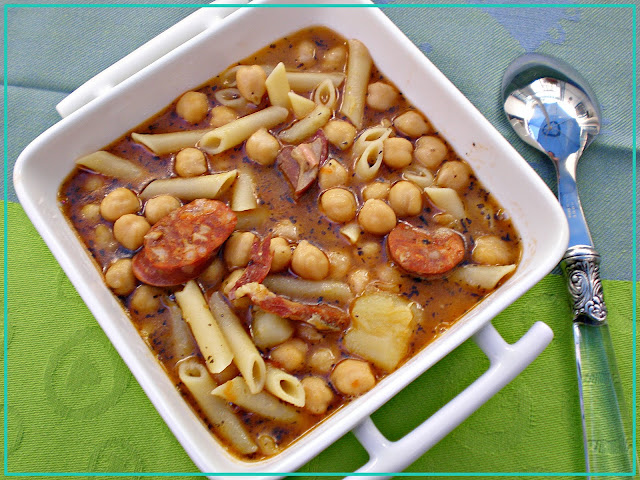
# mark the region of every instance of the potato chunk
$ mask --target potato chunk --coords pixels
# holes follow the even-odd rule
[[[355,300],[351,311],[352,323],[344,338],[344,344],[347,350],[368,360],[386,371],[392,371],[407,354],[414,325],[414,317],[410,302],[398,295],[386,292],[377,292],[364,295]]]

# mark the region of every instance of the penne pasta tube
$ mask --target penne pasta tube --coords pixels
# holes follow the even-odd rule
[[[371,127],[363,131],[355,141],[353,147],[353,151],[355,155],[361,155],[364,151],[371,143],[379,140],[383,141],[391,135],[392,129],[388,127],[380,126],[375,127]]]
[[[255,183],[251,175],[247,170],[239,173],[233,187],[231,202],[231,208],[234,212],[238,212],[252,210],[258,207],[258,204],[255,191]]]
[[[237,214],[238,221],[236,225],[236,230],[247,230],[261,227],[269,217],[270,214],[268,209],[264,207],[259,207],[251,210],[236,212]]]
[[[264,388],[266,373],[266,367],[264,361],[261,356],[251,338],[244,328],[240,320],[229,307],[219,292],[215,292],[209,299],[209,307],[221,329],[234,356],[234,362],[243,376],[250,393],[254,394],[259,392]]]
[[[268,76],[265,82],[267,92],[271,105],[279,106],[287,109],[291,107],[289,96],[290,88],[285,68],[284,63],[280,62]]]
[[[176,302],[182,311],[183,316],[191,328],[192,333],[205,360],[205,364],[211,373],[220,373],[233,361],[233,354],[220,327],[208,307],[200,288],[194,280],[189,280],[183,290],[175,293]]]
[[[211,393],[239,406],[244,409],[270,419],[287,423],[296,423],[299,419],[300,414],[295,408],[282,402],[276,397],[265,391],[260,392],[256,394],[251,393],[246,383],[242,377],[235,377],[235,378],[215,388]]]
[[[383,157],[383,140],[376,140],[368,145],[360,156],[356,160],[354,167],[354,172],[356,176],[362,180],[367,181],[372,180],[377,175],[382,163]]]
[[[299,379],[292,375],[282,370],[269,365],[267,368],[265,388],[269,393],[286,402],[302,408],[305,404],[305,391]]]
[[[226,192],[234,182],[236,180],[237,170],[231,170],[231,171],[214,174],[195,177],[176,177],[164,179],[160,179],[153,181],[140,193],[139,197],[144,200],[160,195],[171,195],[179,198],[183,200],[194,200],[200,198],[216,199]]]
[[[247,431],[243,423],[224,400],[216,396],[211,395],[211,391],[218,386],[205,368],[194,356],[180,362],[178,368],[178,375],[181,381],[194,398],[198,406],[217,434],[232,445],[239,453],[247,455],[256,452],[258,447]]]
[[[511,273],[516,269],[516,265],[481,265],[469,264],[457,268],[449,277],[451,281],[460,282],[482,290],[490,290],[494,289],[500,280],[506,275]]]
[[[363,232],[361,226],[356,222],[358,221],[354,221],[347,224],[340,228],[340,233],[348,239],[351,244],[355,245],[358,241]]]
[[[428,187],[423,190],[436,207],[445,212],[448,213],[458,220],[465,218],[466,216],[464,205],[458,194],[454,189],[439,187]]]
[[[261,128],[269,129],[285,121],[289,113],[286,108],[275,106],[271,106],[256,112],[237,119],[229,123],[211,130],[200,139],[199,146],[209,154],[217,154],[232,148],[246,140],[255,132]]]
[[[412,165],[402,170],[402,178],[413,183],[417,186],[422,189],[432,186],[434,181],[434,176],[432,172],[427,168],[422,166],[416,165]]]
[[[237,88],[225,88],[227,89],[218,90],[214,93],[214,97],[219,104],[232,108],[241,108],[247,105],[247,100],[242,96]]]
[[[295,298],[312,299],[321,297],[325,300],[332,301],[337,301],[345,303],[350,301],[353,297],[350,287],[347,283],[335,280],[322,280],[316,281],[282,275],[269,275],[264,279],[263,283],[267,288],[277,294]]]
[[[302,118],[309,114],[316,107],[316,103],[312,100],[308,98],[302,96],[293,92],[289,92],[288,95],[291,106],[293,111],[296,118]]]
[[[357,128],[361,128],[363,123],[365,102],[366,98],[367,88],[373,63],[368,50],[363,43],[354,39],[348,40],[349,51],[347,65],[347,74],[342,103],[340,110]]]
[[[101,174],[112,177],[128,181],[136,179],[140,177],[144,174],[144,170],[130,161],[105,151],[101,150],[84,156],[76,160],[76,164],[87,168]]]
[[[332,111],[329,107],[322,105],[317,105],[308,115],[295,123],[291,127],[279,133],[279,138],[285,142],[290,143],[297,143],[310,136],[316,133],[317,130],[325,125],[331,116]]]
[[[337,96],[336,89],[333,85],[331,81],[328,79],[320,83],[320,84],[316,89],[314,93],[313,99],[316,104],[321,104],[333,109],[337,100]]]
[[[131,137],[134,141],[143,145],[157,155],[163,155],[177,152],[184,148],[193,147],[199,142],[203,135],[213,129],[203,129],[201,130],[189,130],[157,134],[146,134],[132,133]]]
[[[340,86],[344,80],[345,74],[341,72],[331,72],[327,73],[323,72],[287,72],[287,77],[291,90],[298,92],[309,92],[313,90],[321,83],[325,80],[329,79],[336,88]]]

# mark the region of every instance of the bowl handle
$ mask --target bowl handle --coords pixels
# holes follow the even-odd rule
[[[249,0],[217,0],[210,3],[216,8],[205,7],[199,9],[132,52],[80,86],[61,101],[56,107],[60,116],[64,118],[105,93],[112,88],[192,38],[215,25],[239,8],[237,4],[246,4]],[[224,4],[234,4],[225,8]]]
[[[490,322],[473,336],[474,340],[491,361],[488,370],[437,412],[401,439],[393,442],[384,437],[369,416],[352,431],[371,457],[366,464],[356,471],[357,475],[345,478],[352,480],[362,480],[369,477],[361,475],[367,473],[377,480],[390,477],[393,472],[401,472],[454,429],[482,405],[523,371],[549,344],[553,336],[553,332],[545,323],[537,321],[524,336],[514,344],[507,344]]]

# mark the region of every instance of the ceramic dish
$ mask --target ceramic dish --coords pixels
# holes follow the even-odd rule
[[[539,322],[515,345],[507,345],[491,325],[491,319],[526,292],[556,265],[567,246],[568,234],[565,218],[552,193],[529,166],[476,109],[378,8],[242,8],[219,20],[229,9],[203,8],[154,41],[154,48],[145,46],[69,97],[58,109],[66,117],[31,143],[19,157],[14,172],[15,187],[24,209],[132,373],[199,469],[217,479],[232,471],[253,474],[295,471],[351,429],[371,456],[359,472],[395,472],[403,470],[521,372],[547,345],[553,335],[547,326]],[[523,255],[517,271],[504,285],[468,313],[443,335],[369,392],[348,404],[278,455],[260,462],[244,462],[230,455],[206,429],[172,384],[110,290],[57,206],[57,192],[62,181],[72,169],[76,158],[105,146],[162,109],[184,91],[199,86],[231,64],[276,39],[311,25],[325,25],[347,38],[357,38],[367,45],[378,68],[428,117],[512,217],[515,226],[523,238]],[[380,434],[368,416],[435,363],[472,336],[491,360],[491,368],[448,404],[401,440],[389,442]],[[137,73],[131,73],[167,50],[172,50]],[[186,30],[196,36],[184,42]]]

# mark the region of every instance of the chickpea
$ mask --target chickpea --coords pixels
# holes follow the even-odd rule
[[[397,220],[394,210],[387,204],[383,201],[378,199],[370,199],[365,202],[358,215],[358,222],[363,229],[367,232],[379,235],[384,235],[388,233],[395,227]]]
[[[94,232],[94,238],[95,246],[101,249],[113,251],[113,250],[117,249],[117,243],[113,235],[112,229],[107,226],[108,225],[100,224],[95,227]]]
[[[383,200],[387,198],[389,193],[390,189],[389,185],[385,182],[375,182],[368,185],[364,188],[362,192],[363,198],[365,202],[370,199],[376,199]]]
[[[461,161],[446,161],[440,168],[436,177],[436,184],[441,187],[445,187],[460,191],[466,187],[469,184],[471,175],[471,171],[467,164]]]
[[[218,257],[214,259],[210,265],[199,275],[198,279],[212,286],[217,285],[222,282],[226,271],[226,268],[223,260]]]
[[[142,216],[134,214],[127,214],[122,216],[114,222],[113,230],[114,236],[117,241],[126,248],[130,250],[136,250],[143,245],[144,237],[149,230],[150,226],[146,219]]]
[[[291,241],[297,241],[298,237],[298,231],[296,225],[288,219],[284,219],[276,224],[272,230],[272,234],[275,236],[280,236],[285,238]]]
[[[270,271],[273,272],[279,272],[287,269],[291,262],[293,252],[288,240],[282,237],[275,237],[271,239],[270,246],[270,250],[273,255]]]
[[[309,40],[303,40],[297,45],[296,50],[296,56],[294,60],[296,67],[304,66],[305,67],[309,67],[316,63],[316,53],[315,46],[313,42]]]
[[[206,94],[199,92],[190,91],[181,96],[176,105],[176,113],[186,121],[193,124],[197,123],[203,120],[207,114],[209,106]]]
[[[192,177],[201,175],[208,171],[207,162],[204,153],[198,149],[193,147],[189,147],[183,149],[176,154],[174,169],[177,174],[182,177]]]
[[[413,147],[412,143],[407,139],[400,137],[392,137],[384,140],[383,145],[383,162],[392,169],[401,169],[409,165],[412,161]]]
[[[211,113],[210,124],[213,127],[219,127],[229,123],[237,119],[238,115],[236,111],[231,108],[227,106],[220,105],[215,107],[211,109]]]
[[[422,192],[414,183],[402,180],[398,182],[391,187],[389,194],[389,204],[398,217],[414,216],[419,214],[422,210],[423,203]]]
[[[337,390],[343,394],[351,396],[358,396],[370,390],[375,385],[376,381],[370,366],[367,362],[353,359],[346,359],[338,364],[334,369],[330,377],[332,383]]]
[[[159,221],[159,220],[173,211],[181,207],[181,203],[179,199],[170,195],[160,195],[147,200],[144,211],[146,220],[152,225]]]
[[[426,134],[430,131],[430,127],[422,115],[415,111],[411,110],[400,115],[394,119],[393,124],[400,133],[412,138],[416,138]]]
[[[97,223],[100,219],[101,215],[100,214],[100,205],[96,204],[86,204],[81,209],[80,214],[84,220],[93,223]]]
[[[296,338],[292,338],[272,349],[270,355],[270,359],[280,365],[284,369],[290,372],[294,372],[303,368],[305,364],[308,345],[300,339]]]
[[[349,274],[348,283],[352,291],[355,295],[359,295],[363,293],[370,281],[370,277],[368,269],[361,268],[353,271]]]
[[[472,252],[472,260],[477,263],[491,265],[507,265],[514,262],[514,253],[513,248],[509,242],[503,240],[499,237],[494,235],[484,235],[475,239],[475,245]]]
[[[100,213],[104,219],[113,222],[123,215],[137,212],[140,208],[140,202],[136,194],[132,191],[126,188],[121,187],[114,190],[105,196],[100,205]]]
[[[323,56],[322,62],[325,69],[329,71],[341,71],[346,63],[347,56],[347,52],[346,48],[342,45],[331,48],[327,51]]]
[[[118,295],[125,296],[133,292],[136,285],[136,279],[133,273],[132,266],[132,261],[128,258],[124,258],[116,261],[109,267],[105,274],[105,280],[107,285]]]
[[[137,313],[144,316],[145,315],[151,314],[159,310],[161,306],[160,296],[162,295],[162,290],[153,286],[143,284],[136,288],[131,298],[130,307]]]
[[[264,128],[260,128],[247,139],[245,146],[247,156],[252,160],[262,165],[266,166],[273,165],[280,150],[280,142]]]
[[[256,439],[256,443],[258,447],[259,452],[263,455],[267,456],[271,456],[277,454],[280,450],[280,449],[275,438],[269,434],[261,433]]]
[[[377,278],[383,283],[391,285],[395,285],[399,287],[402,281],[402,276],[400,271],[395,267],[389,264],[380,264],[376,269]]]
[[[322,378],[314,376],[310,376],[302,379],[301,382],[305,392],[305,409],[315,415],[320,415],[325,414],[334,397],[333,392]]]
[[[251,324],[251,332],[254,343],[261,349],[274,347],[290,339],[294,333],[294,329],[289,320],[281,317],[273,313],[260,310],[256,310],[253,316]]]
[[[416,146],[414,152],[414,157],[418,163],[432,170],[437,169],[447,155],[447,147],[441,139],[435,136],[421,136],[416,142]]]
[[[338,161],[334,159],[331,159],[323,165],[319,170],[318,177],[318,183],[321,189],[328,189],[333,187],[347,185],[349,178],[349,174],[346,168]]]
[[[84,191],[93,192],[102,188],[105,184],[105,179],[100,175],[92,175],[84,182],[83,187]]]
[[[382,249],[382,244],[378,241],[368,241],[359,246],[359,252],[362,254],[358,256],[363,262],[372,261],[377,261]]]
[[[322,250],[303,239],[297,246],[294,251],[292,256],[291,267],[294,273],[305,279],[316,280],[324,279],[329,274],[329,260]]]
[[[256,240],[256,235],[251,232],[234,232],[225,243],[223,257],[226,263],[229,268],[240,267],[245,267],[249,263],[253,244]]]
[[[311,354],[308,361],[309,365],[313,371],[317,373],[324,374],[328,373],[335,364],[336,362],[336,356],[332,350],[327,347],[321,347],[314,350]]]
[[[342,279],[346,276],[348,271],[351,266],[351,258],[349,255],[342,252],[335,251],[331,251],[328,255],[330,266],[329,277],[333,279]]]
[[[328,141],[333,145],[342,150],[348,149],[353,144],[356,134],[356,128],[349,122],[341,120],[331,120],[322,128]]]
[[[399,92],[394,86],[381,82],[376,82],[368,85],[366,101],[368,106],[373,109],[379,111],[386,111],[398,103],[399,97]]]
[[[267,76],[264,70],[259,65],[254,65],[250,66],[240,66],[236,72],[236,77],[237,87],[243,97],[248,101],[257,105],[261,102],[262,98],[266,92],[266,87],[265,83]]]
[[[352,192],[343,188],[333,188],[324,192],[320,198],[320,205],[325,214],[333,221],[343,223],[348,222],[355,218],[357,206],[356,200]]]

